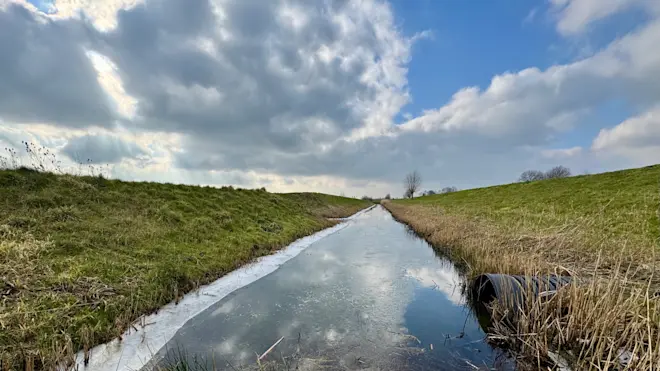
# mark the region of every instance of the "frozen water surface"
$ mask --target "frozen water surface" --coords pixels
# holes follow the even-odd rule
[[[262,365],[279,369],[391,369],[436,370],[512,369],[510,363],[500,352],[491,348],[484,340],[484,334],[461,293],[462,280],[451,262],[437,256],[428,244],[410,233],[405,226],[395,221],[381,206],[352,219],[345,228],[313,243],[297,256],[272,273],[235,291],[188,321],[156,355],[153,362],[163,366],[187,358],[189,363],[201,363],[221,369],[256,368],[256,359],[282,337],[281,342],[261,361]]]

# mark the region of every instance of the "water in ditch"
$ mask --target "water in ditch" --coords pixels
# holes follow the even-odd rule
[[[262,368],[282,370],[335,370],[382,369],[439,370],[514,369],[510,360],[500,351],[491,347],[485,340],[485,335],[462,293],[463,281],[452,263],[438,256],[426,242],[410,233],[405,226],[395,221],[388,212],[380,206],[348,222],[349,226],[315,243],[271,274],[232,293],[186,323],[168,344],[157,352],[152,364],[164,368],[183,361],[200,369],[220,369],[237,370],[258,368],[257,359],[276,342],[282,339],[260,362]]]

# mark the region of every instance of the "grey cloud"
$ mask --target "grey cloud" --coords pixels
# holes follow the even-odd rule
[[[96,73],[84,50],[89,43],[85,24],[77,21],[53,21],[40,16],[16,4],[11,4],[0,10],[0,108],[0,117],[6,121],[21,122],[49,122],[68,127],[81,127],[94,125],[110,126],[115,118],[108,98],[97,82]]]
[[[195,0],[190,6],[195,9],[189,19],[174,16],[181,13],[182,0],[165,0],[158,2],[148,1],[143,5],[119,12],[117,29],[106,35],[99,35],[103,40],[99,51],[113,60],[118,66],[127,91],[139,101],[138,110],[142,127],[186,133],[195,138],[212,138],[221,152],[230,147],[250,147],[255,151],[275,150],[293,153],[314,148],[318,143],[328,143],[362,125],[366,114],[357,104],[376,100],[381,89],[363,82],[361,78],[383,52],[371,25],[363,19],[350,36],[342,35],[340,27],[328,14],[342,9],[343,1],[331,1],[326,9],[324,4],[301,1],[275,1],[245,0],[222,3],[223,19],[217,18],[206,0]],[[304,29],[298,31],[278,24],[277,11],[284,3],[300,7],[305,17],[309,18]],[[338,57],[325,64],[316,53],[322,45],[340,48],[343,55],[352,54],[353,61],[342,62]],[[210,53],[194,43],[202,38],[218,53]],[[217,35],[220,29],[229,36],[225,39]]]
[[[220,154],[212,156],[212,143],[196,142],[197,146],[187,145],[187,152],[175,154],[176,165],[181,168],[202,170],[223,169],[250,169],[290,175],[312,176],[322,174],[362,180],[380,180],[388,182],[399,182],[405,174],[413,169],[418,169],[429,179],[443,180],[450,175],[459,180],[461,187],[483,184],[485,178],[492,179],[499,178],[506,180],[504,176],[493,174],[493,163],[502,163],[515,168],[518,162],[523,169],[525,159],[529,159],[529,155],[521,148],[492,145],[492,139],[484,136],[467,136],[454,135],[440,136],[417,132],[402,134],[396,137],[373,137],[353,142],[341,141],[336,143],[326,151],[318,150],[294,154],[266,152],[262,153],[249,153],[250,149],[225,150]],[[510,159],[511,154],[523,155],[518,159]]]
[[[81,162],[102,163],[116,163],[125,158],[136,158],[146,153],[136,144],[125,141],[118,137],[106,135],[88,135],[70,139],[61,151],[75,161]]]
[[[89,101],[74,99],[81,106],[61,108],[76,117],[46,117],[42,119],[62,125],[86,126],[94,124],[106,125],[114,117],[97,115],[98,107],[103,92],[96,82],[96,74],[83,52],[83,46],[108,57],[116,66],[124,88],[137,102],[137,120],[122,123],[137,130],[185,133],[187,158],[179,157],[179,163],[183,168],[228,169],[269,169],[289,174],[362,174],[360,169],[341,171],[347,166],[336,161],[369,149],[371,142],[359,143],[357,149],[347,145],[335,146],[330,151],[339,155],[328,158],[317,152],[320,145],[328,146],[354,129],[363,126],[366,118],[381,107],[393,107],[407,100],[404,68],[408,58],[409,42],[396,31],[390,10],[379,3],[367,10],[355,7],[362,4],[345,1],[311,2],[300,0],[245,0],[221,3],[222,12],[216,12],[217,3],[206,0],[148,0],[143,4],[117,12],[117,27],[107,33],[89,29],[84,20],[48,20],[45,24],[54,29],[69,31],[59,35],[68,48],[69,55],[48,55],[48,63],[81,69],[80,79],[88,83],[87,88],[79,88],[72,79],[72,89]],[[101,157],[87,144],[98,138],[67,144],[66,153],[101,162],[119,160],[122,147],[106,147]],[[300,30],[293,27],[292,20],[282,21],[278,14],[283,6],[295,7],[306,20]],[[16,6],[9,8],[32,20],[32,24],[44,28],[34,14]],[[59,98],[68,96],[62,93],[61,97],[50,97],[48,103],[54,107]],[[328,60],[321,58],[323,48],[327,49]],[[28,116],[23,108],[19,114],[23,120]],[[367,174],[375,174],[379,169],[375,167]],[[335,16],[343,17],[340,23]]]

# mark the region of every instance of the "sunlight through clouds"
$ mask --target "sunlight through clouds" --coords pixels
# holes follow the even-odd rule
[[[104,56],[93,51],[87,51],[87,55],[90,59],[98,75],[98,82],[114,102],[118,112],[124,117],[128,119],[134,118],[136,111],[137,101],[126,93],[121,80],[117,72],[117,67],[111,60]]]

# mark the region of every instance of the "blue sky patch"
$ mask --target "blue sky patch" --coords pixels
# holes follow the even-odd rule
[[[36,8],[42,12],[47,13],[53,13],[54,7],[54,1],[52,0],[29,0],[27,1],[36,7]]]

